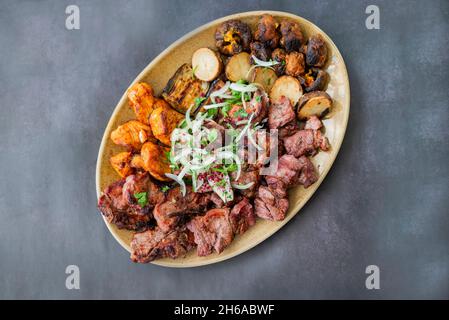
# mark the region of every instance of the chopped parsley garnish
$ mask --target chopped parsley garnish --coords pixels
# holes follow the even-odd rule
[[[161,187],[160,190],[165,193],[166,192],[171,189],[170,188],[170,187],[166,185],[165,185]]]
[[[198,108],[202,102],[207,98],[203,97],[197,97],[194,99],[195,107],[196,108]]]
[[[134,196],[137,200],[138,204],[142,207],[146,206],[148,202],[147,192],[141,192],[139,193],[134,193]]]
[[[255,97],[255,98],[257,102],[261,102],[262,98],[260,95],[258,96]]]

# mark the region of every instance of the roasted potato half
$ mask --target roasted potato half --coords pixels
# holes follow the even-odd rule
[[[280,76],[275,82],[270,92],[270,97],[273,101],[277,100],[283,96],[287,97],[290,101],[293,107],[298,101],[303,93],[301,85],[298,79],[291,76]]]
[[[218,53],[208,48],[200,48],[193,53],[192,60],[192,65],[195,77],[203,81],[211,81],[217,78],[222,71],[223,65],[221,58]]]
[[[131,120],[121,125],[111,132],[110,138],[115,144],[130,148],[137,150],[140,150],[142,144],[151,139],[154,139],[150,126],[144,124],[140,122],[135,120]]]
[[[142,146],[140,155],[134,156],[131,163],[131,166],[142,169],[148,172],[156,179],[162,181],[166,181],[171,180],[165,176],[165,173],[170,173],[171,171],[167,154],[170,149],[157,144],[153,142],[147,142]]]
[[[159,107],[154,110],[150,117],[150,124],[154,137],[160,141],[164,144],[168,146],[170,145],[170,136],[172,132],[177,126],[180,121],[185,117],[173,109],[164,101],[160,100],[162,102]]]
[[[115,171],[122,177],[125,177],[133,173],[133,168],[131,167],[132,153],[130,152],[122,152],[115,155],[110,158],[110,162]]]
[[[236,82],[240,80],[246,80],[251,66],[250,60],[251,58],[249,54],[245,52],[242,52],[231,57],[228,61],[226,65],[225,72],[227,78],[231,81]]]
[[[195,98],[205,96],[209,87],[209,83],[205,81],[202,81],[194,76],[193,69],[188,64],[184,64],[179,68],[168,82],[162,93],[163,98],[176,110],[184,114],[190,107],[195,105]]]
[[[269,68],[267,68],[260,67],[252,70],[250,74],[249,81],[253,83],[257,83],[263,86],[263,87],[266,92],[270,92],[274,84],[278,78],[275,71]]]
[[[132,108],[136,116],[137,120],[145,124],[149,124],[149,117],[153,110],[154,99],[154,94],[153,90],[149,84],[143,82],[139,82],[141,83],[136,83],[129,88],[127,92],[130,107]]]
[[[322,91],[315,91],[313,92],[307,93],[302,96],[298,103],[298,107],[297,112],[298,118],[302,120],[307,119],[312,116],[322,117],[324,115],[329,111],[332,106],[332,99],[326,92]]]

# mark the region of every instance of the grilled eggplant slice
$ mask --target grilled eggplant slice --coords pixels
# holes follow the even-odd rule
[[[187,64],[183,64],[175,73],[171,79],[168,82],[162,93],[163,98],[176,110],[184,114],[191,106],[195,106],[195,98],[205,96],[209,87],[209,83],[198,79],[194,76],[192,67]]]

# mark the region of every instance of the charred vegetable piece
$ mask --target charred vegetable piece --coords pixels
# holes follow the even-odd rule
[[[280,42],[282,47],[284,47],[287,52],[296,51],[300,51],[301,46],[304,44],[304,37],[298,23],[288,20],[281,20],[280,30],[282,35]]]
[[[137,120],[145,124],[149,124],[149,117],[153,110],[154,110],[153,105],[155,99],[153,90],[149,84],[143,82],[139,82],[141,83],[136,83],[129,88],[127,92],[130,107],[131,107],[136,115]]]
[[[236,82],[240,80],[245,80],[251,67],[250,59],[250,55],[246,52],[242,52],[230,58],[226,66],[225,71],[226,77],[231,81]]]
[[[297,77],[305,73],[305,62],[304,55],[301,53],[294,51],[293,51],[286,56],[286,60],[285,73],[290,76]]]
[[[328,73],[325,71],[321,69],[315,68],[311,68],[308,72],[299,78],[302,85],[303,85],[304,89],[305,92],[309,92],[321,90],[324,90],[328,81],[329,77]]]
[[[278,24],[272,16],[268,14],[263,14],[257,24],[257,29],[254,35],[255,40],[259,41],[263,43],[268,47],[273,49],[277,47],[279,43],[280,39],[280,35],[277,30]]]
[[[150,124],[154,137],[160,141],[164,144],[168,146],[170,145],[170,137],[172,132],[177,126],[184,116],[173,109],[164,101],[160,100],[164,102],[160,107],[156,108],[153,112],[150,117]]]
[[[202,81],[196,78],[193,73],[193,69],[187,64],[185,64],[180,67],[169,81],[163,91],[162,96],[174,109],[184,114],[190,107],[195,105],[195,99],[198,97],[204,97],[208,90],[209,86],[208,82]]]
[[[169,152],[169,148],[164,147],[153,142],[147,142],[142,146],[140,155],[133,156],[131,163],[131,167],[140,168],[148,172],[156,179],[162,181],[169,181],[170,179],[165,176],[165,173],[170,173],[171,169],[169,165],[169,161],[167,158],[167,153]]]
[[[325,42],[323,38],[319,33],[309,38],[307,46],[306,55],[306,62],[308,66],[322,67],[325,65],[327,58],[328,50]]]
[[[295,106],[298,101],[303,93],[301,85],[298,79],[291,76],[282,76],[277,79],[272,88],[270,92],[270,97],[273,102],[279,99],[283,96],[287,97],[290,101],[292,106]]]
[[[132,153],[130,152],[122,152],[115,155],[110,158],[110,162],[115,171],[122,177],[125,177],[133,173],[133,168],[131,168]]]
[[[211,81],[218,77],[222,70],[223,66],[222,60],[219,55],[214,51],[208,48],[200,48],[193,53],[192,60],[192,65],[195,77],[203,81]]]
[[[329,111],[332,106],[332,100],[330,96],[326,92],[322,91],[316,91],[304,94],[299,101],[298,106],[297,112],[298,118],[302,120],[307,119],[312,116],[321,117]]]
[[[252,39],[251,30],[249,26],[239,20],[230,20],[221,24],[217,29],[215,35],[216,42],[216,46],[222,54],[230,56],[239,53],[243,51],[249,51],[249,47]]]
[[[280,48],[276,48],[272,53],[271,59],[274,61],[280,62],[272,67],[274,68],[274,69],[277,75],[280,76],[284,74],[285,70],[286,62],[286,58],[287,54],[285,50]]]
[[[153,137],[150,126],[144,124],[140,122],[135,120],[131,120],[121,125],[111,132],[111,140],[116,144],[137,150],[141,148],[142,144],[148,140],[153,139]]]
[[[261,60],[266,61],[270,60],[271,54],[271,50],[261,42],[255,41],[250,44],[251,54]]]
[[[255,68],[251,74],[250,78],[250,82],[255,83],[262,85],[265,91],[269,92],[278,78],[275,71],[269,68],[265,68],[259,67],[261,68]]]

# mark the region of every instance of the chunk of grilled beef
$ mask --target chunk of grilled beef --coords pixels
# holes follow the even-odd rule
[[[166,233],[165,233],[157,227],[154,229],[134,234],[131,243],[131,260],[140,263],[147,263],[159,258],[164,258],[168,257],[173,259],[184,256],[194,246],[192,234],[187,230],[176,230]]]
[[[300,127],[295,118],[294,120],[293,120],[286,124],[278,130],[278,137],[281,141],[285,138],[290,136],[294,134],[300,130]]]
[[[269,108],[268,119],[268,125],[270,129],[276,129],[281,127],[294,120],[295,120],[295,113],[289,99],[283,96],[277,100],[272,102]]]
[[[156,205],[153,211],[153,215],[156,221],[158,226],[162,231],[167,232],[186,222],[190,217],[191,214],[203,212],[210,202],[210,193],[195,193],[189,185],[186,192],[186,196],[183,196],[179,187],[171,189],[168,193],[165,201]]]
[[[313,115],[306,121],[304,129],[319,130],[323,127],[323,125],[321,121],[317,116]]]
[[[164,196],[163,192],[159,190],[158,186],[151,181],[148,173],[139,173],[120,180],[113,183],[104,190],[98,202],[98,207],[108,222],[115,224],[118,228],[139,231],[146,230],[151,224],[151,220],[152,216],[151,211],[155,204],[164,200]],[[147,192],[147,204],[144,206],[139,205],[134,195],[134,193]]]
[[[247,231],[250,226],[254,225],[256,221],[256,217],[254,213],[254,210],[252,205],[247,198],[243,198],[241,201],[234,205],[230,213],[229,218],[234,234],[242,234]]]
[[[298,183],[303,185],[306,189],[308,187],[314,183],[318,180],[318,174],[316,171],[315,167],[308,157],[303,156],[298,159],[299,160],[303,163],[302,167],[301,172],[298,178]]]
[[[321,132],[317,130],[305,129],[307,130],[301,130],[292,135],[288,137],[283,139],[283,143],[287,154],[292,155],[298,157],[305,155],[315,155],[319,149],[326,151],[329,149],[329,144],[327,138],[323,136]]]
[[[229,220],[230,208],[223,208],[221,209],[211,209],[203,216],[197,216],[187,223],[187,228],[194,233],[194,240],[197,245],[197,252],[198,256],[206,256],[210,254],[214,251],[220,253],[232,242],[234,234]]]
[[[255,210],[255,214],[261,218],[269,220],[279,221],[284,219],[289,206],[289,202],[286,196],[282,198],[275,194],[272,189],[267,186],[260,185],[256,198],[254,202]]]
[[[240,189],[236,189],[239,193],[246,197],[251,198],[255,197],[255,193],[259,184],[259,169],[252,166],[248,166],[245,170],[242,170],[238,179],[236,179],[237,174],[236,170],[230,174],[234,184],[241,185],[245,185],[251,183],[253,184],[249,187],[249,188],[241,190]]]
[[[262,121],[263,119],[267,117],[269,106],[269,98],[267,94],[263,91],[261,90],[257,90],[254,94],[252,98],[248,103],[247,105],[247,109],[248,113],[253,114],[254,114],[252,121],[254,123],[258,123]]]

